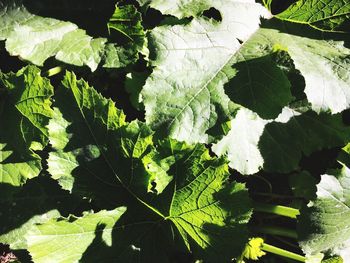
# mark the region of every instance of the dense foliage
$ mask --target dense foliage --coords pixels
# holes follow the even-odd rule
[[[256,260],[260,262],[350,262],[350,40],[349,36],[350,4],[348,0],[255,1],[251,0],[173,0],[77,1],[5,0],[0,2],[0,231],[0,262],[236,262],[241,263]]]

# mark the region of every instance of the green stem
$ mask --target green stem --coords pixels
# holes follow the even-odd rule
[[[48,77],[50,77],[58,74],[65,69],[64,68],[63,66],[58,66],[53,68],[52,68],[43,73],[43,76]]]
[[[300,214],[299,210],[294,208],[278,205],[274,205],[262,203],[255,202],[253,205],[254,206],[254,210],[260,212],[270,213],[287,217],[294,218],[294,219]]]
[[[296,231],[293,230],[280,227],[272,226],[256,226],[251,229],[255,232],[263,233],[265,234],[276,235],[290,238],[297,239],[297,235]]]
[[[261,249],[264,251],[272,253],[283,257],[295,260],[301,262],[305,262],[306,260],[307,259],[303,256],[289,251],[270,245],[265,243],[263,243]]]

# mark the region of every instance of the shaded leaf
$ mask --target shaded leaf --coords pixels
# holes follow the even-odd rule
[[[306,254],[316,254],[320,252],[328,253],[341,256],[345,262],[349,262],[349,243],[350,241],[349,222],[348,218],[350,213],[349,205],[350,199],[350,189],[349,185],[350,179],[350,171],[348,167],[349,163],[342,163],[342,169],[330,171],[327,174],[321,175],[321,180],[317,187],[316,197],[301,211],[301,215],[298,220],[298,228],[299,242],[301,247]]]
[[[50,99],[53,94],[53,88],[48,79],[40,77],[40,69],[33,66],[28,66],[15,73],[4,74],[0,72],[0,83],[4,88],[4,93],[0,98],[0,121],[1,125],[0,134],[0,182],[9,184],[15,186],[20,186],[28,179],[38,176],[41,170],[41,158],[33,151],[41,150],[46,146],[48,142],[46,125],[53,113],[50,107],[51,103]]]
[[[237,72],[231,68],[236,61],[234,56],[241,46],[239,40],[246,41],[259,28],[260,16],[268,16],[267,10],[253,1],[230,1],[222,0],[213,2],[213,6],[221,11],[222,21],[218,22],[204,17],[195,19],[186,25],[164,26],[153,29],[149,36],[150,60],[154,68],[141,93],[142,102],[145,106],[147,123],[151,124],[153,128],[162,130],[173,138],[190,142],[206,142],[210,140],[206,132],[218,122],[227,120],[235,107],[224,92],[223,85]]]
[[[107,245],[112,246],[112,240],[111,233],[115,224],[121,216],[126,211],[126,207],[120,207],[110,211],[103,210],[97,213],[88,213],[79,218],[72,217],[65,219],[52,219],[42,224],[33,226],[26,236],[28,244],[28,249],[35,263],[36,262],[78,262],[87,248],[91,243],[96,235],[95,230],[97,229],[102,232],[102,239]]]

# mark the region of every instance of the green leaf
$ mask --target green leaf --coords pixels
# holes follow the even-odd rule
[[[310,174],[310,173],[306,171],[302,171],[302,172],[295,174],[290,175],[289,180],[289,184],[293,192],[294,196],[304,198],[308,200],[314,199],[316,194],[316,189],[317,179]]]
[[[76,196],[69,195],[67,191],[62,190],[55,181],[47,177],[40,176],[29,181],[21,188],[8,187],[2,186],[0,206],[1,207],[0,218],[2,224],[0,228],[0,242],[10,245],[11,249],[27,249],[27,244],[25,235],[30,228],[36,224],[43,223],[52,218],[56,218],[62,215],[71,213],[78,205],[82,203]],[[7,194],[11,191],[11,195]]]
[[[97,213],[88,213],[79,218],[72,217],[65,219],[52,219],[43,224],[33,226],[26,236],[28,244],[28,249],[32,257],[34,262],[46,262],[50,261],[55,262],[78,262],[87,248],[93,241],[97,234],[96,231],[102,231],[102,242],[105,242],[108,246],[112,245],[112,239],[111,235],[114,225],[125,212],[127,208],[123,207],[119,207],[110,211],[103,210]]]
[[[274,21],[270,21],[264,24],[265,28],[261,28],[254,37],[250,40],[259,43],[259,49],[263,49],[266,52],[271,52],[276,46],[281,47],[287,51],[294,63],[296,69],[300,71],[305,80],[305,87],[304,91],[307,97],[308,102],[310,102],[314,111],[319,112],[325,112],[338,113],[350,107],[350,88],[349,90],[350,80],[348,70],[350,67],[350,49],[344,46],[344,41],[337,41],[337,35],[326,35],[304,26],[290,24]],[[299,36],[299,32],[304,32],[303,36]]]
[[[158,10],[165,15],[171,15],[181,19],[182,18],[193,16],[195,17],[199,15],[204,11],[213,6],[213,2],[208,0],[187,0],[183,1],[179,0],[170,1],[154,0],[137,0],[141,6],[146,5]]]
[[[112,16],[107,24],[109,31],[114,30],[126,38],[127,43],[131,43],[128,49],[134,49],[141,52],[144,47],[146,38],[145,37],[145,33],[143,27],[141,23],[142,20],[141,15],[133,5],[127,5],[118,7],[116,4],[115,10]]]
[[[104,58],[105,62],[103,66],[107,68],[118,68],[127,66],[129,64],[137,62],[139,52],[147,57],[149,52],[148,52],[145,32],[141,23],[142,19],[141,15],[133,5],[129,5],[121,6],[116,5],[115,10],[108,22],[107,25],[109,32],[115,32],[122,38],[123,46],[119,46],[115,44],[107,44],[105,50],[105,54]]]
[[[344,262],[342,258],[340,257],[331,257],[333,258],[329,258],[322,261],[322,263],[342,263]]]
[[[301,247],[306,254],[316,254],[320,252],[330,253],[332,255],[338,255],[345,259],[349,259],[349,245],[350,239],[349,222],[350,208],[349,210],[350,198],[350,169],[346,166],[350,163],[342,163],[342,169],[330,171],[327,174],[321,175],[321,180],[317,187],[316,197],[301,211],[301,215],[298,220],[298,229],[299,243]]]
[[[74,74],[67,72],[62,85],[56,94],[55,105],[55,115],[48,125],[51,144],[54,150],[50,155],[48,161],[49,171],[62,187],[91,200],[99,207],[111,209],[117,206],[125,206],[129,209],[113,230],[112,248],[98,246],[98,240],[83,254],[88,258],[95,249],[107,260],[114,260],[133,262],[141,258],[146,262],[153,260],[160,262],[169,262],[179,251],[195,253],[198,257],[213,260],[218,258],[223,261],[228,260],[240,254],[247,239],[246,225],[251,213],[251,207],[246,189],[243,184],[227,181],[229,176],[227,164],[224,160],[210,157],[208,150],[202,145],[189,145],[170,139],[158,142],[153,140],[153,132],[146,124],[136,121],[126,124],[123,113],[116,109],[113,103],[100,95],[84,81],[76,79]]]
[[[205,132],[211,128],[218,122],[226,122],[235,106],[225,93],[223,87],[237,71],[231,67],[239,60],[235,56],[241,46],[239,40],[245,41],[259,28],[260,16],[268,16],[267,10],[253,1],[232,1],[222,0],[213,2],[213,6],[221,12],[222,21],[218,22],[204,17],[196,19],[186,25],[164,26],[153,29],[149,35],[150,60],[154,68],[141,93],[141,98],[146,110],[146,120],[153,128],[163,130],[173,138],[190,142],[206,142],[210,139]],[[247,86],[246,92],[251,92]]]
[[[313,152],[320,149],[344,145],[349,138],[349,128],[343,124],[341,116],[337,115],[323,114],[318,115],[310,111],[302,114],[289,108],[285,108],[279,117],[274,120],[263,120],[256,114],[246,109],[239,110],[236,116],[231,122],[231,129],[228,134],[221,139],[218,143],[213,145],[213,151],[219,155],[227,154],[231,167],[243,174],[252,174],[258,172],[262,167],[265,171],[286,173],[296,169],[301,158],[302,154],[309,155]]]
[[[72,190],[75,178],[70,173],[81,163],[87,163],[104,155],[103,148],[107,142],[111,132],[125,125],[125,116],[122,111],[118,110],[112,101],[104,98],[96,91],[88,86],[86,82],[82,80],[77,80],[74,73],[67,72],[61,86],[56,95],[56,103],[59,103],[59,108],[54,108],[54,115],[48,126],[50,139],[53,148],[58,151],[50,153],[48,161],[49,166],[48,170],[55,180],[56,178],[65,190]],[[113,174],[105,179],[100,178],[101,181],[114,182],[117,177]],[[108,160],[103,164],[108,169],[111,164]],[[88,167],[85,168],[89,171]]]
[[[329,30],[333,31],[344,26],[348,24],[350,19],[350,3],[346,1],[330,0],[319,1],[307,0],[299,0],[293,4],[286,10],[276,16],[277,18],[288,21],[298,23],[307,24],[318,29],[323,30]]]
[[[56,59],[65,63],[77,66],[87,66],[94,72],[102,61],[104,67],[113,68],[120,68],[136,61],[138,52],[143,47],[145,39],[140,31],[137,39],[136,50],[130,50],[112,43],[107,43],[107,38],[93,38],[87,34],[75,24],[51,18],[47,18],[36,15],[30,13],[20,1],[8,1],[4,3],[0,3],[0,40],[6,40],[6,50],[13,56],[19,56],[23,59],[29,61],[34,64],[40,66],[50,57],[55,57]],[[141,30],[140,17],[135,9],[134,15],[137,20],[135,30]],[[129,12],[118,14],[121,15],[130,15]],[[114,23],[112,27],[117,29],[118,25]],[[145,49],[141,50],[147,53]]]
[[[0,98],[0,121],[1,125],[0,134],[0,183],[5,183],[14,186],[19,186],[25,183],[26,180],[37,176],[41,170],[41,159],[34,151],[43,149],[48,144],[47,131],[46,126],[52,114],[51,103],[50,99],[53,94],[53,88],[48,79],[40,77],[40,69],[33,66],[28,66],[15,73],[4,74],[0,72],[0,84],[4,89],[4,94]]]
[[[44,61],[50,57],[55,56],[57,60],[78,66],[88,65],[94,71],[100,61],[106,39],[101,38],[95,39],[87,35],[84,30],[78,29],[77,25],[69,22],[65,22],[50,18],[46,18],[31,14],[27,10],[23,5],[19,5],[16,1],[8,1],[8,4],[3,3],[0,7],[0,28],[3,28],[0,32],[0,40],[6,40],[6,48],[11,55],[18,56],[39,66],[43,65]]]
[[[236,183],[232,184],[226,183],[229,174],[227,164],[219,159],[214,159],[210,157],[207,150],[202,146],[198,146],[185,161],[184,166],[184,172],[179,168],[175,189],[170,208],[168,217],[176,226],[188,247],[197,250],[196,247],[192,248],[191,243],[194,242],[202,249],[201,254],[210,262],[225,262],[229,260],[234,256],[238,256],[242,250],[247,239],[247,234],[244,224],[248,222],[250,213],[250,204],[246,190],[243,184]],[[180,176],[182,174],[187,176]]]

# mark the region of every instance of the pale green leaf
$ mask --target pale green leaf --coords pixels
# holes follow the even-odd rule
[[[231,122],[231,130],[217,143],[213,145],[213,151],[219,155],[227,154],[231,167],[243,174],[252,174],[257,172],[263,168],[265,171],[286,173],[296,169],[303,154],[308,155],[315,151],[326,148],[344,145],[349,138],[349,128],[342,123],[342,118],[338,115],[322,114],[318,115],[310,111],[302,114],[289,108],[285,108],[279,117],[274,120],[263,120],[257,114],[245,109],[240,109],[235,117]]]
[[[0,182],[16,186],[24,184],[26,180],[37,176],[41,170],[41,158],[33,151],[42,149],[48,144],[47,131],[46,126],[52,115],[51,103],[50,98],[53,94],[53,88],[48,79],[40,77],[40,70],[32,65],[17,72],[16,74],[12,73],[6,74],[0,73],[0,83],[4,88],[4,93],[0,98],[0,121],[1,125],[0,134]]]
[[[99,64],[103,63],[104,67],[113,68],[118,68],[123,67],[137,60],[138,49],[143,52],[147,53],[146,49],[140,49],[144,46],[145,38],[141,33],[138,37],[137,49],[132,50],[110,43],[106,44],[107,38],[93,38],[86,34],[85,30],[79,29],[77,25],[70,22],[61,21],[56,19],[43,17],[30,13],[20,1],[7,1],[4,3],[0,3],[0,40],[6,40],[6,50],[13,56],[17,56],[41,67],[48,58],[53,57],[60,61],[77,66],[88,66],[92,71],[96,70]],[[140,20],[138,20],[138,26],[140,26]]]
[[[111,246],[112,244],[112,231],[115,224],[126,211],[126,207],[120,207],[110,211],[103,210],[97,213],[88,213],[79,218],[72,217],[65,219],[52,219],[42,224],[33,226],[31,230],[29,230],[26,236],[28,244],[28,249],[32,257],[34,262],[42,263],[53,262],[68,263],[79,262],[85,251],[93,241],[97,234],[96,231],[102,231],[102,240],[106,245]]]
[[[167,134],[176,139],[191,142],[207,142],[209,139],[206,131],[213,127],[217,121],[225,121],[235,106],[225,93],[223,87],[237,71],[231,67],[239,60],[242,61],[242,57],[236,58],[235,55],[241,46],[239,40],[245,41],[258,29],[261,16],[268,16],[267,10],[253,1],[238,1],[219,0],[212,4],[221,12],[222,21],[218,22],[204,17],[195,19],[187,25],[163,26],[153,29],[149,36],[150,58],[151,64],[155,67],[141,92],[141,98],[146,110],[146,121],[154,127],[164,129]],[[246,92],[250,92],[248,85]]]
[[[101,38],[95,39],[87,35],[84,30],[78,29],[77,25],[69,22],[65,22],[50,18],[46,18],[31,14],[23,5],[19,5],[14,1],[8,1],[8,4],[1,4],[0,9],[0,26],[2,29],[0,32],[0,40],[6,40],[6,48],[11,55],[18,56],[39,66],[43,65],[44,61],[50,57],[54,56],[59,60],[69,64],[80,66],[86,65],[95,70],[100,61],[106,39]]]
[[[350,76],[348,73],[350,66],[350,49],[344,46],[344,42],[325,37],[311,29],[302,26],[272,22],[265,25],[271,28],[261,28],[251,40],[260,45],[260,49],[264,49],[267,52],[277,46],[284,48],[288,53],[293,61],[296,69],[300,71],[305,80],[305,87],[304,91],[308,100],[312,105],[312,109],[318,112],[327,112],[338,113],[350,107]],[[297,35],[299,31],[304,31],[304,36]]]
[[[341,169],[332,171],[321,176],[321,180],[317,187],[316,198],[311,201],[308,206],[301,210],[301,215],[298,220],[298,228],[299,242],[301,247],[306,254],[316,254],[320,252],[328,253],[341,256],[345,262],[349,262],[350,256],[349,248],[350,240],[349,222],[350,210],[349,206],[350,202],[350,171],[348,167],[349,163],[345,163]]]

